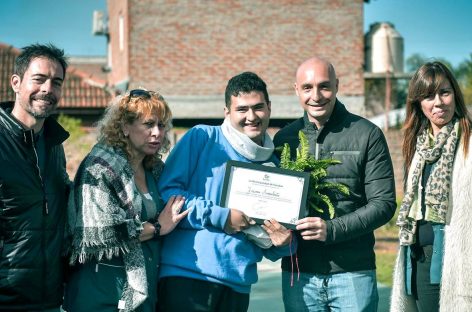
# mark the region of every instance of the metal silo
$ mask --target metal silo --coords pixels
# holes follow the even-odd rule
[[[388,22],[373,23],[365,36],[365,56],[366,72],[379,73],[384,73],[388,72],[395,73],[403,73],[404,69],[404,45],[403,38],[395,29],[393,24]]]

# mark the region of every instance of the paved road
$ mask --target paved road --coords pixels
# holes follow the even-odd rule
[[[282,298],[281,285],[280,262],[272,263],[267,260],[263,260],[259,265],[259,280],[257,284],[252,287],[251,295],[250,299],[249,312],[260,312],[262,311],[279,312],[284,312]],[[381,286],[378,287],[379,293],[379,305],[378,312],[388,312],[389,306],[389,302],[390,288]]]

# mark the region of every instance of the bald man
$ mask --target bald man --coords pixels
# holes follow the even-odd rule
[[[343,104],[336,97],[339,83],[333,65],[324,59],[314,57],[302,62],[296,73],[295,91],[304,110],[304,116],[283,128],[275,135],[274,144],[279,147],[288,142],[294,155],[299,144],[298,132],[303,131],[309,140],[311,153],[316,159],[333,158],[340,160],[341,164],[329,168],[327,181],[342,183],[349,186],[350,195],[328,194],[335,205],[335,216],[331,219],[327,213],[321,214],[313,210],[308,211],[308,217],[302,219],[297,222],[297,235],[299,239],[298,256],[300,280],[291,287],[290,282],[292,267],[289,256],[282,260],[283,298],[286,311],[377,311],[378,299],[376,280],[374,246],[375,240],[373,231],[390,220],[393,216],[396,208],[394,179],[392,164],[385,138],[381,130],[366,119],[348,112]]]

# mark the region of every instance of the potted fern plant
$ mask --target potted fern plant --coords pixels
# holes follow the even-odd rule
[[[303,132],[299,130],[299,147],[297,151],[295,160],[291,160],[291,150],[289,145],[285,142],[281,155],[280,167],[286,169],[304,172],[310,172],[309,190],[307,199],[309,207],[322,214],[325,212],[324,209],[328,209],[328,213],[331,220],[335,215],[335,208],[330,198],[325,194],[328,190],[341,192],[343,194],[348,195],[349,191],[348,187],[340,183],[333,183],[324,181],[324,179],[327,175],[327,169],[329,166],[341,163],[339,160],[333,159],[326,159],[316,160],[313,156],[309,154],[309,145],[308,140]]]

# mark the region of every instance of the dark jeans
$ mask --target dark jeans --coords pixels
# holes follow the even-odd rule
[[[412,259],[412,291],[415,298],[417,306],[420,312],[430,312],[439,311],[439,304],[440,284],[431,284],[430,275],[431,259],[433,251],[432,245],[428,245],[416,249],[415,255]]]
[[[236,312],[246,312],[249,305],[249,294],[238,293],[227,286],[215,283],[200,280],[181,277],[166,277],[159,280],[158,303],[157,311],[162,312],[189,312],[194,311],[217,312],[221,311]]]

